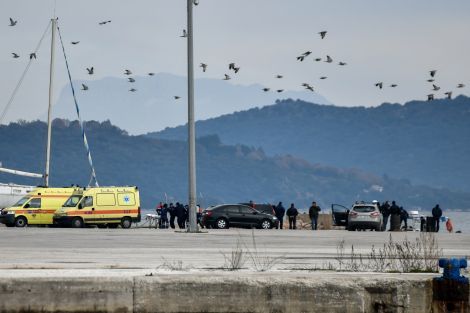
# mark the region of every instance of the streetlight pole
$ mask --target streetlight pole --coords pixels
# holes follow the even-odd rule
[[[193,46],[193,23],[192,19],[193,7],[193,0],[187,0],[187,32],[188,76],[188,137],[189,179],[189,227],[188,232],[198,232],[198,229],[196,213],[196,162],[195,139],[194,101],[194,91]]]

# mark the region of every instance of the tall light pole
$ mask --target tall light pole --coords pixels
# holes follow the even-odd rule
[[[194,105],[194,81],[193,58],[193,23],[192,19],[193,7],[193,0],[187,0],[187,44],[188,52],[187,50],[188,58],[188,137],[189,181],[189,225],[188,232],[198,232],[198,229],[196,213],[196,167],[195,134]]]
[[[54,78],[55,42],[55,35],[57,19],[54,17],[51,21],[51,27],[52,31],[51,36],[51,45],[50,68],[49,94],[48,113],[47,135],[46,156],[46,162],[44,178],[44,183],[46,187],[49,187],[50,164],[51,146],[51,135],[52,127],[51,129],[52,123],[51,116],[53,96],[53,82]]]

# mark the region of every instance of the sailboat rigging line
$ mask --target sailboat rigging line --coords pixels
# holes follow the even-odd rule
[[[12,94],[7,104],[3,110],[1,115],[0,116],[0,125],[2,124],[7,112],[13,101],[15,97],[17,92],[22,84],[23,81],[32,63],[33,59],[34,58],[30,57],[29,61],[18,82],[12,93]],[[50,20],[43,34],[34,51],[35,55],[36,54],[40,47],[42,42],[49,30],[51,24]]]
[[[96,188],[99,186],[96,175],[95,168],[94,168],[90,150],[87,139],[85,131],[85,126],[81,118],[78,103],[76,98],[75,91],[72,81],[71,75],[65,50],[60,30],[60,28],[57,23],[57,28],[62,49],[64,57],[69,80],[72,93],[75,105],[77,116],[80,124],[85,148],[86,148],[89,164],[91,168],[91,177],[89,182],[89,186],[94,179]]]

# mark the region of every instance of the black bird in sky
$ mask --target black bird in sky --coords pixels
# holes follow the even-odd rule
[[[435,77],[435,75],[437,71],[438,70],[432,70],[429,72],[431,77]]]
[[[309,85],[310,86],[306,86],[306,89],[311,91],[314,92],[314,88],[313,87]]]
[[[225,74],[224,73],[225,77],[224,76],[223,80],[230,80],[231,79],[229,75]]]
[[[16,25],[18,21],[17,20],[13,20],[11,17],[9,18],[10,22],[9,26],[15,26]]]
[[[324,39],[327,33],[327,31],[322,31],[318,33],[321,37],[321,39]]]
[[[135,92],[138,90],[134,88],[132,88],[128,90],[131,92]]]
[[[327,79],[327,77],[325,76],[320,77],[321,80]]]
[[[127,75],[131,75],[132,73],[130,70],[126,69],[125,68],[124,74]]]
[[[262,90],[265,92],[267,92],[271,89],[269,88],[264,88]]]
[[[80,89],[85,91],[89,89],[88,86],[82,83],[82,88]]]
[[[452,93],[450,90],[449,92],[445,92],[445,96],[446,95],[448,99],[452,99]]]
[[[431,101],[434,100],[434,94],[428,94],[427,97],[427,101]]]
[[[99,22],[99,25],[104,25],[111,22],[111,20],[109,20],[105,21]]]
[[[284,77],[281,75],[276,75],[276,78],[280,79]]]
[[[317,62],[321,61],[323,59],[321,58],[315,58],[314,60]]]
[[[240,69],[240,67],[234,67],[233,69],[235,73],[239,73],[238,72]]]
[[[434,83],[433,86],[433,91],[437,91],[440,90],[440,87],[435,85]]]
[[[333,59],[328,55],[327,54],[327,58],[325,62],[328,63],[332,63],[333,61]]]
[[[183,34],[179,37],[183,38],[187,38],[187,33],[186,29],[183,29]]]
[[[181,98],[180,96],[174,96],[174,99],[177,100]]]
[[[383,82],[379,82],[375,84],[375,86],[380,88],[381,90],[383,87]]]
[[[14,59],[15,58],[19,58],[19,55],[16,53],[12,53]]]
[[[231,62],[233,63],[229,63],[229,68],[228,66],[229,70],[233,70],[235,67],[235,63]]]
[[[345,62],[339,62],[338,65],[343,66],[347,65],[347,63]]]
[[[399,85],[395,84],[391,84],[390,87],[393,88],[397,87]]]
[[[34,58],[35,59],[37,59],[36,53],[30,53],[29,57],[30,59],[30,60]]]
[[[94,73],[94,67],[89,67],[91,68],[86,68],[87,71],[89,75],[93,75]]]
[[[434,82],[436,80],[432,79],[428,79],[427,82]]]
[[[72,41],[71,44],[73,45],[77,45],[80,41]]]
[[[151,72],[147,74],[150,76],[154,76],[156,74],[152,72]]]
[[[459,83],[457,86],[457,88],[463,88],[466,86],[462,83]]]
[[[136,82],[135,81],[135,79],[130,77],[128,77],[128,81],[132,83]]]
[[[278,93],[280,93],[284,91],[284,89],[280,89],[276,90]]]
[[[206,71],[208,65],[204,63],[201,63],[200,66],[202,68],[203,72],[207,72]]]

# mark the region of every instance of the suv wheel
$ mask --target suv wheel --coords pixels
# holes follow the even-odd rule
[[[264,220],[260,223],[262,224],[260,225],[262,229],[271,229],[272,227],[272,225],[270,221],[268,220]]]
[[[15,226],[18,227],[23,227],[27,226],[28,222],[27,224],[27,219],[25,217],[21,216],[19,217],[17,217],[15,221]]]
[[[127,217],[123,217],[125,218],[122,218],[121,222],[121,226],[123,229],[127,229],[131,227],[132,226],[132,222],[131,218]]]
[[[73,219],[71,223],[73,229],[74,228],[82,228],[84,225],[83,220],[81,218],[77,217]]]
[[[215,228],[222,229],[226,229],[228,228],[228,224],[227,220],[223,218],[219,218],[216,222],[215,226],[217,227]]]

